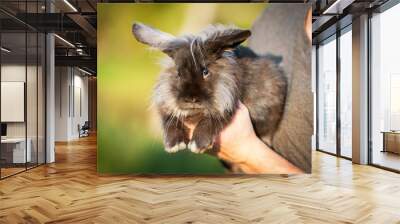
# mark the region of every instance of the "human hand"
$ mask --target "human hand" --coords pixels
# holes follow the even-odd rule
[[[279,174],[302,173],[302,171],[275,152],[270,148],[256,136],[250,117],[249,112],[245,105],[240,102],[236,111],[236,112],[231,121],[220,133],[216,140],[215,144],[218,148],[216,154],[219,158],[239,166],[245,173],[272,173]],[[185,124],[189,130],[189,137],[191,138],[195,125],[193,124]]]
[[[233,117],[231,122],[221,131],[219,135],[215,140],[215,146],[219,147],[216,151],[216,155],[220,158],[226,161],[233,163],[242,163],[247,160],[249,150],[243,149],[238,146],[244,145],[253,140],[257,137],[254,131],[251,121],[248,109],[246,107],[242,102],[239,102],[238,107]],[[191,140],[196,124],[190,123],[185,123],[185,125],[189,130],[189,137]]]
[[[312,10],[310,9],[308,9],[307,13],[305,18],[304,25],[305,32],[307,37],[310,42],[312,41]]]
[[[239,102],[238,107],[233,117],[231,122],[222,130],[216,140],[216,144],[219,147],[216,155],[220,158],[229,162],[237,164],[245,163],[249,158],[250,150],[241,146],[247,145],[250,142],[254,141],[258,138],[255,133],[250,117],[249,112],[246,106],[241,102]]]

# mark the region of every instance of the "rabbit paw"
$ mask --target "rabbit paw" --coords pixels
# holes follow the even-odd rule
[[[166,137],[165,144],[164,142],[165,147],[165,151],[169,153],[175,153],[181,150],[183,150],[187,148],[187,143],[186,145],[184,137],[179,136],[175,135],[175,136]]]
[[[165,149],[166,152],[170,153],[174,153],[179,151],[182,150],[186,149],[187,145],[183,142],[179,142],[181,143],[178,143],[170,147],[166,146]]]
[[[191,151],[191,152],[196,153],[203,153],[207,150],[211,148],[212,148],[213,144],[213,139],[211,138],[204,137],[200,138],[196,138],[189,142],[188,147]]]

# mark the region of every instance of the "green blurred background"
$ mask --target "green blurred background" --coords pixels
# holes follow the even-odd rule
[[[167,174],[218,174],[226,172],[218,159],[208,155],[200,155],[191,153],[186,150],[173,154],[166,153],[163,148],[160,124],[153,109],[150,108],[150,102],[153,86],[161,69],[159,62],[164,56],[161,52],[151,50],[146,46],[137,42],[132,35],[131,28],[134,21],[138,21],[175,35],[198,32],[208,25],[213,23],[232,24],[242,28],[250,28],[262,11],[268,6],[264,3],[255,3],[209,4],[199,3],[184,4],[180,3],[156,4],[151,3],[121,4],[104,4],[98,4],[98,134],[97,168],[99,173],[105,173],[124,174],[128,173]]]

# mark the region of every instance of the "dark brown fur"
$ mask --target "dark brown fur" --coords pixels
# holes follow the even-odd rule
[[[160,76],[154,91],[154,102],[163,120],[165,145],[168,152],[174,152],[187,148],[196,153],[200,153],[212,147],[215,139],[219,133],[230,121],[236,109],[239,99],[249,110],[251,119],[257,135],[266,143],[270,144],[274,133],[277,128],[283,112],[287,86],[285,77],[279,66],[267,57],[258,56],[248,48],[238,46],[250,36],[250,31],[220,26],[212,26],[204,31],[198,36],[191,36],[175,37],[141,24],[134,24],[133,29],[134,36],[139,41],[161,50],[170,56],[174,60]],[[188,137],[188,132],[184,124],[188,122],[196,124],[191,141]]]

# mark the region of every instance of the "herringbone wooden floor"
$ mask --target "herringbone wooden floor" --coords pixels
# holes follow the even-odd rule
[[[92,137],[83,140],[62,145],[57,145],[57,163],[40,167],[7,179],[0,181],[0,223],[179,223],[374,223],[400,223],[400,175],[368,166],[352,165],[350,161],[336,158],[332,156],[316,152],[313,156],[313,175],[284,176],[270,175],[266,176],[218,177],[164,177],[98,176],[96,172],[96,139]]]

